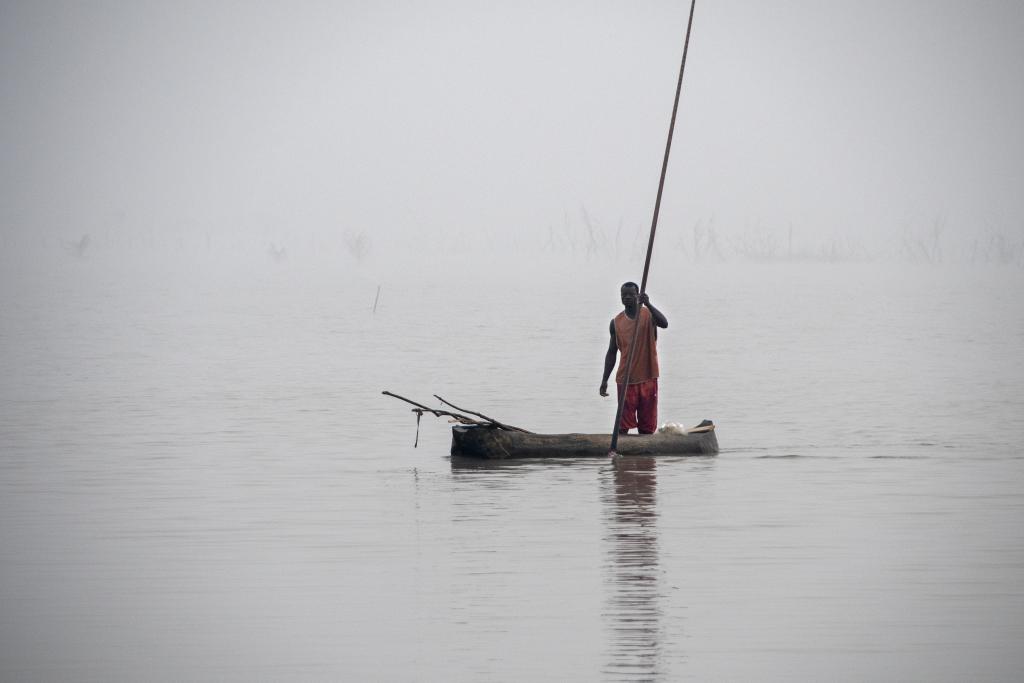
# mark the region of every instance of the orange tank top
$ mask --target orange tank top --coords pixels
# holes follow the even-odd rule
[[[630,372],[629,384],[636,384],[659,377],[659,366],[656,345],[656,331],[650,311],[641,305],[637,320],[630,319],[623,310],[613,320],[620,357],[615,381],[621,385],[625,379],[625,367],[634,333],[638,320],[641,327],[637,336],[637,347]]]

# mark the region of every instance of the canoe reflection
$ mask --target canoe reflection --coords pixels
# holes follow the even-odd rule
[[[656,498],[656,459],[647,457],[623,457],[615,459],[610,480],[606,480],[603,496],[607,555],[607,585],[605,619],[611,640],[604,674],[623,680],[649,680],[658,677],[662,640],[662,608],[659,601],[659,557]]]

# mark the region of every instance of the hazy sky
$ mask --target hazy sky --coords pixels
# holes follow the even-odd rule
[[[33,2],[0,5],[0,146],[0,227],[8,236],[40,230],[69,235],[105,229],[304,231],[363,230],[376,235],[435,235],[477,230],[545,232],[587,212],[602,225],[646,226],[650,219],[688,7],[684,2]],[[688,226],[711,217],[726,228],[794,226],[800,231],[891,231],[944,219],[951,231],[989,226],[1018,231],[1024,223],[1024,4],[1014,0],[946,1],[699,0],[661,225]]]

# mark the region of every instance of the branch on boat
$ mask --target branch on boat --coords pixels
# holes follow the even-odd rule
[[[434,409],[406,398],[385,390],[381,393],[406,402],[416,407],[411,411],[417,414],[418,418],[424,413],[430,413],[436,417],[450,417],[461,424],[472,425],[486,425],[506,430],[531,433],[524,429],[504,424],[477,412],[471,411],[464,411],[483,419],[477,420],[462,414],[439,409]],[[463,410],[439,397],[434,395],[443,403],[457,410]]]
[[[499,422],[481,413],[458,407],[436,394],[433,396],[443,403],[457,410],[462,411],[481,418],[494,425],[500,428],[512,431],[517,431],[525,433],[532,433],[525,429]]]
[[[420,415],[426,412],[430,413],[437,417],[450,417],[463,424],[471,425],[488,424],[471,418],[467,416],[443,410],[430,408],[411,400],[385,390],[382,394],[398,398],[417,407],[411,411]]]

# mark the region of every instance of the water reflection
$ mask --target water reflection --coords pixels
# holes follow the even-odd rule
[[[606,531],[604,540],[607,551],[607,596],[604,614],[611,639],[605,673],[617,680],[651,680],[659,677],[663,630],[661,622],[662,608],[659,602],[659,557],[656,498],[656,462],[655,458],[628,457],[615,459],[611,477],[605,482],[602,494]]]

